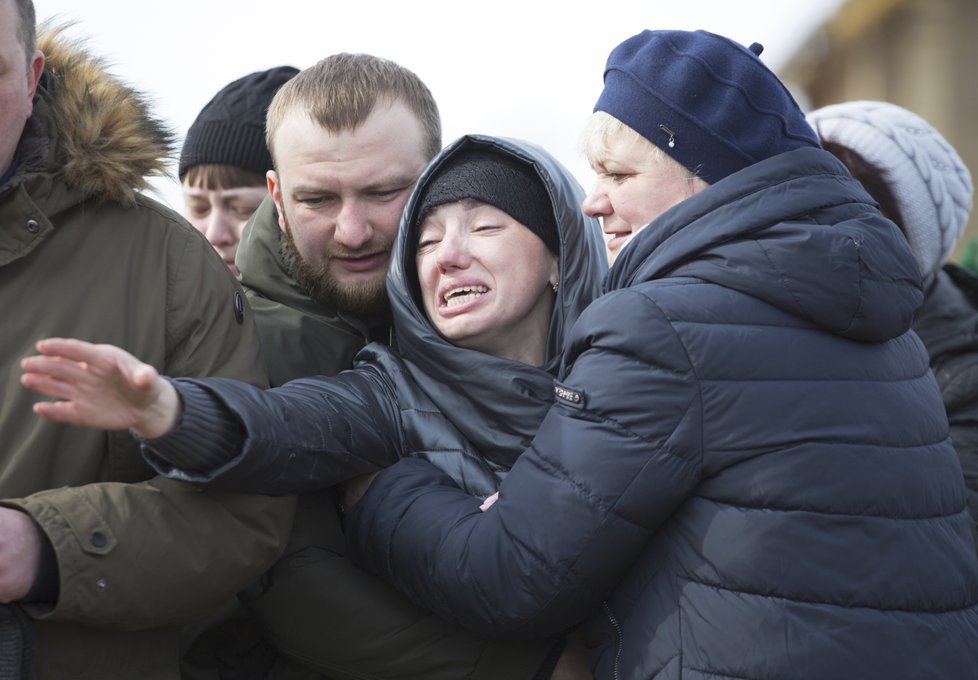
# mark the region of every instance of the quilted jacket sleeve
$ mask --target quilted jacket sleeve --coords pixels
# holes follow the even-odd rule
[[[606,295],[591,306],[578,322],[566,361],[565,377],[556,384],[557,402],[546,417],[535,439],[503,482],[498,502],[485,512],[479,512],[479,501],[460,492],[447,477],[420,460],[403,460],[381,474],[347,517],[348,539],[354,559],[383,576],[415,602],[465,626],[497,635],[528,637],[555,634],[591,614],[628,569],[655,530],[683,500],[700,478],[701,408],[698,384],[681,341],[653,300],[633,289]]]
[[[383,373],[369,363],[335,376],[298,379],[266,391],[241,382],[219,379],[174,382],[184,403],[184,412],[177,427],[164,437],[144,442],[144,457],[158,472],[172,478],[217,488],[275,494],[318,490],[376,470],[397,460],[401,447],[397,402]]]

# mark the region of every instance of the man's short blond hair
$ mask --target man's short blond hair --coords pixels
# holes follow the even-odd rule
[[[439,112],[431,92],[416,74],[392,61],[371,55],[342,53],[333,55],[302,71],[278,90],[268,110],[266,129],[266,142],[276,166],[274,143],[275,133],[286,117],[297,110],[303,111],[326,130],[333,132],[355,129],[366,120],[379,101],[403,102],[421,123],[424,136],[423,150],[426,160],[433,158],[441,149],[441,125]]]

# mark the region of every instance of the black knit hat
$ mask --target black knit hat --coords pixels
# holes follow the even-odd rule
[[[263,176],[273,165],[265,140],[265,116],[273,97],[280,87],[298,73],[298,69],[290,66],[281,66],[264,71],[252,73],[226,85],[205,105],[188,131],[180,154],[178,174],[181,180],[190,167],[205,164],[230,165],[242,168]]]
[[[419,202],[416,225],[420,223],[429,211],[439,206],[466,199],[474,199],[498,208],[525,226],[542,240],[551,252],[559,255],[559,237],[552,204],[547,190],[536,171],[527,164],[488,149],[466,149],[449,158],[437,171],[424,188],[425,193]]]

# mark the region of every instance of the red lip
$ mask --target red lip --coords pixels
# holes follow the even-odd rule
[[[380,267],[386,267],[388,256],[387,252],[382,252],[369,255],[357,257],[335,257],[334,261],[349,272],[366,272],[371,271]]]

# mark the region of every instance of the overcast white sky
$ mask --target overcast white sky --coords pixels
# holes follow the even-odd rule
[[[169,0],[159,3],[112,0],[34,0],[39,20],[74,21],[70,34],[87,38],[90,50],[109,60],[112,71],[152,97],[160,116],[182,137],[202,106],[226,83],[248,73],[287,63],[302,69],[335,52],[365,52],[392,59],[417,73],[432,90],[442,113],[445,144],[465,133],[484,133],[530,139],[551,151],[588,187],[593,177],[577,150],[578,134],[601,90],[603,69],[608,53],[622,40],[644,29],[707,29],[746,44],[757,41],[766,46],[762,59],[775,71],[789,59],[801,42],[842,4],[840,0],[626,0],[579,2],[572,0],[485,0],[479,3],[388,0],[261,0]],[[175,180],[156,182],[161,199],[179,210],[179,190]]]

